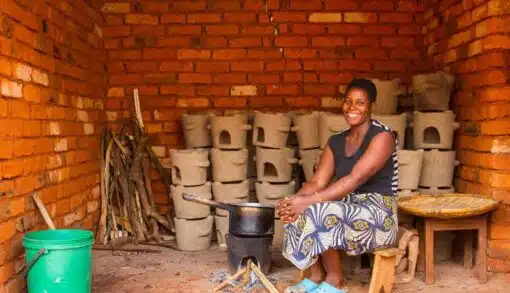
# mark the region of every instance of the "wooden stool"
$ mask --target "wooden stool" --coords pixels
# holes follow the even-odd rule
[[[392,291],[395,275],[396,260],[398,249],[396,248],[387,248],[389,249],[384,249],[374,252],[375,256],[370,285],[368,293],[379,293],[383,290],[382,292],[387,293],[391,293]],[[300,272],[300,279],[302,280],[310,275],[309,269]]]
[[[488,214],[480,216],[449,219],[424,218],[425,226],[425,284],[433,284],[435,279],[434,260],[434,231],[478,230],[478,237],[477,268],[479,281],[485,284],[488,280],[487,271],[487,226]],[[464,266],[467,268],[471,268],[473,261],[473,254],[472,239],[468,233],[466,233],[467,237],[465,243]]]

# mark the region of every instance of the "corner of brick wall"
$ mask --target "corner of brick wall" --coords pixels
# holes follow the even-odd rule
[[[427,64],[433,64],[435,69],[448,71],[457,77],[458,88],[453,98],[454,109],[461,124],[456,139],[457,158],[461,164],[457,169],[455,184],[457,191],[461,192],[482,194],[500,200],[502,204],[492,215],[489,231],[489,270],[495,272],[510,272],[510,114],[510,92],[508,67],[510,63],[510,25],[510,6],[506,0],[484,1],[436,1],[424,13],[424,53],[427,57]]]
[[[107,55],[103,52],[101,34],[102,18],[98,9],[92,8],[80,0],[65,0],[52,2],[2,0],[0,6],[0,208],[0,286],[3,292],[21,292],[25,284],[23,277],[19,274],[25,262],[23,255],[22,236],[29,231],[48,229],[31,197],[36,192],[46,206],[57,227],[80,227],[92,230],[99,212],[99,135],[101,131],[101,122],[105,120],[103,100],[106,93],[105,63]]]

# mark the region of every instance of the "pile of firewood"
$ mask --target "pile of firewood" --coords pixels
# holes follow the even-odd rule
[[[107,128],[103,129],[101,145],[101,212],[96,242],[102,244],[116,246],[127,239],[132,240],[135,244],[142,243],[161,243],[165,235],[172,235],[175,231],[171,214],[164,216],[156,212],[154,198],[151,186],[150,171],[151,166],[158,170],[168,190],[171,184],[169,175],[161,164],[148,142],[148,137],[143,128],[138,101],[138,97],[135,92],[135,116],[128,125],[123,125],[119,133],[114,133]]]

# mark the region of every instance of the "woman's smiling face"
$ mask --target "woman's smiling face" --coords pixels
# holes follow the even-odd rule
[[[347,94],[344,100],[343,107],[343,113],[345,118],[347,122],[350,126],[355,126],[360,125],[368,119],[370,119],[371,111],[371,102],[367,94],[364,90],[356,88],[351,88]]]

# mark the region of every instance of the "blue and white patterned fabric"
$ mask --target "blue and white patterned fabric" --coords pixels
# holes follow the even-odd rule
[[[380,249],[394,246],[397,240],[398,224],[396,197],[383,195],[376,193],[352,193],[341,200],[314,204],[305,210],[296,221],[285,225],[283,245],[283,255],[301,270],[308,268],[317,260],[318,256],[330,248],[342,250],[348,255],[358,255],[371,252]]]

